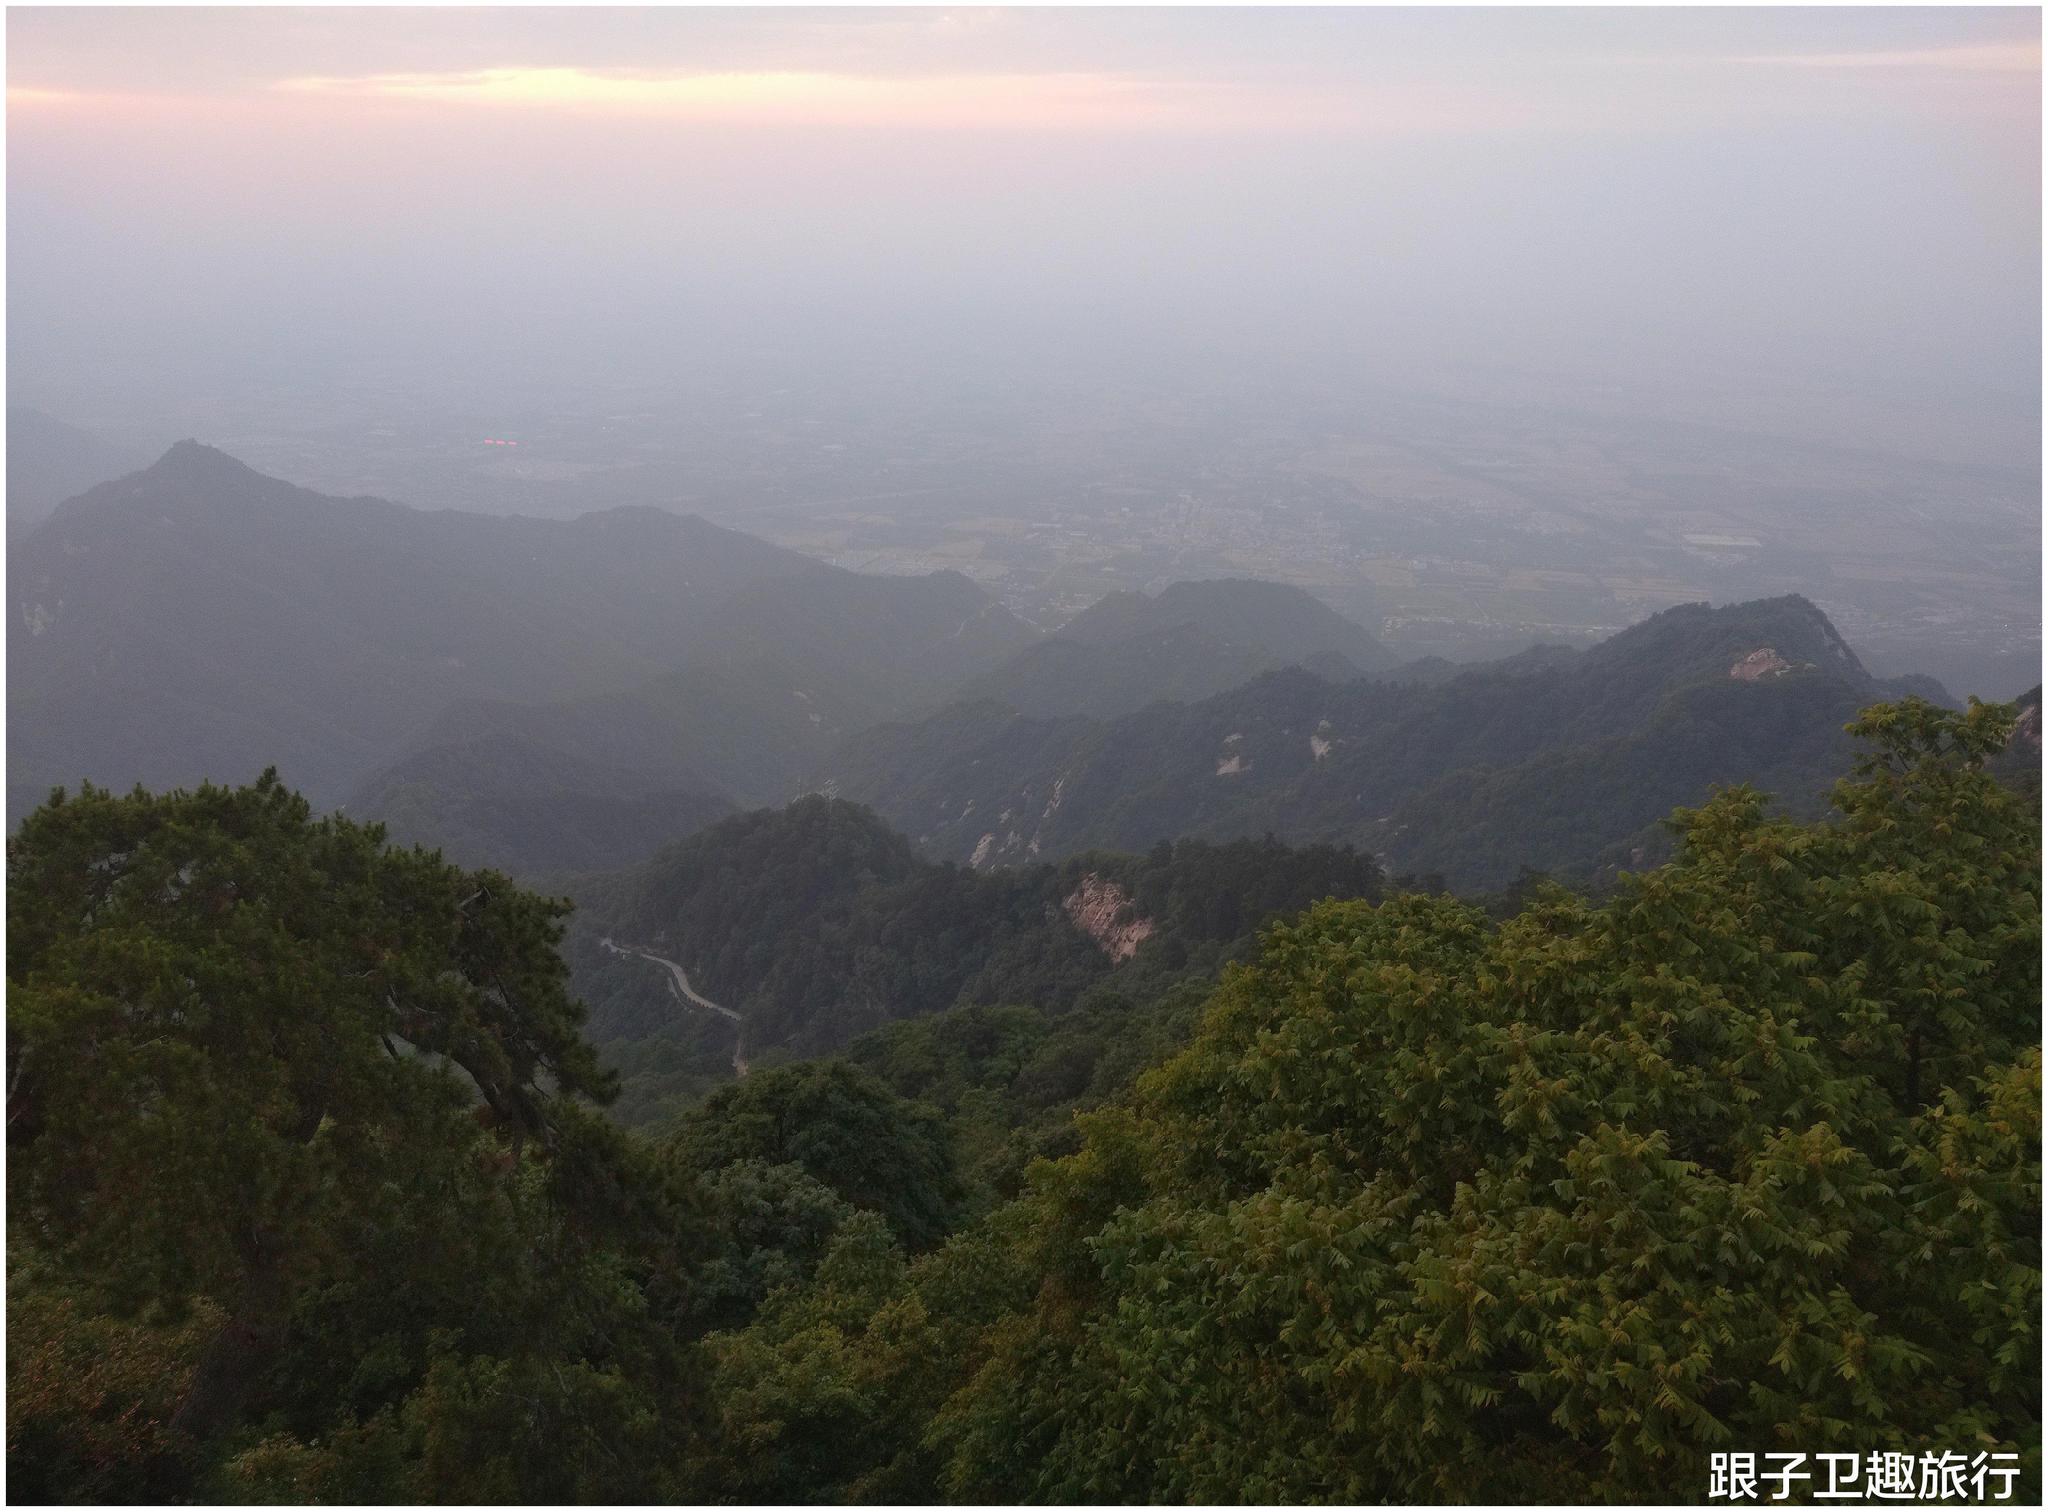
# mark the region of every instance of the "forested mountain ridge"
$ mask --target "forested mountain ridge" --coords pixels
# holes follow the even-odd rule
[[[1153,706],[1114,720],[1006,718],[995,706],[956,706],[910,726],[883,726],[852,738],[819,776],[821,787],[870,804],[935,854],[983,865],[1056,857],[1094,846],[1140,851],[1164,836],[1275,834],[1286,840],[1348,842],[1374,851],[1396,870],[1443,873],[1456,887],[1498,887],[1525,867],[1590,875],[1610,851],[1713,783],[1758,782],[1796,804],[1813,802],[1848,754],[1845,720],[1884,692],[1811,602],[1794,597],[1716,608],[1697,604],[1666,611],[1582,653],[1530,655],[1430,682],[1328,681],[1301,669],[1281,670],[1196,704]]]
[[[651,792],[700,793],[744,804],[781,801],[848,735],[879,719],[937,706],[1007,667],[1052,703],[1119,705],[1217,685],[1276,662],[1298,659],[1343,676],[1379,657],[1371,636],[1295,589],[1245,582],[1176,585],[1155,598],[1114,596],[1069,625],[1048,669],[1030,670],[1039,635],[960,574],[883,579],[846,572],[690,517],[633,507],[565,521],[418,511],[381,500],[331,498],[263,476],[215,449],[184,441],[143,472],[88,490],[27,537],[14,555],[10,804],[17,814],[57,782],[172,784],[241,776],[274,762],[316,801],[398,821],[404,833],[529,871],[559,866],[566,854],[551,840],[521,853],[513,810],[527,804],[537,835],[570,807],[594,813]],[[616,866],[645,853],[630,843],[597,847],[586,860]],[[565,785],[560,775],[578,763],[598,785]],[[488,807],[495,839],[470,826]],[[1057,659],[1079,646],[1080,666]]]
[[[842,699],[859,699],[872,707],[871,719],[945,696],[1001,659],[1037,642],[1039,634],[966,576],[950,570],[911,577],[862,575],[833,568],[828,576],[774,584],[732,600],[701,630],[692,656],[713,665],[745,666],[765,656],[781,658],[817,681],[836,685]]]
[[[1108,594],[1062,626],[1058,636],[1097,646],[1137,638],[1160,629],[1191,625],[1227,644],[1260,647],[1291,661],[1303,661],[1322,655],[1338,655],[1365,669],[1389,661],[1387,652],[1370,633],[1297,586],[1248,578],[1214,578],[1175,582],[1153,594],[1128,591]]]
[[[794,1371],[833,1341],[833,1384],[869,1404],[916,1399],[915,1426],[892,1436],[834,1436],[835,1494],[1125,1503],[1657,1501],[1700,1497],[1711,1450],[1833,1424],[1845,1443],[1941,1444],[1967,1429],[2027,1487],[2039,1483],[2039,807],[1984,774],[2010,711],[1949,715],[1923,705],[1871,709],[1857,727],[1880,750],[1835,791],[1836,821],[1817,825],[1768,816],[1753,794],[1731,793],[1677,819],[1682,853],[1597,906],[1553,890],[1500,928],[1447,898],[1325,905],[1270,935],[1258,966],[1223,983],[1186,1049],[1081,1125],[1079,1151],[1033,1172],[1019,1201],[864,1288],[824,1274],[719,1342],[727,1432],[763,1426],[776,1453],[720,1456],[719,1468],[764,1501],[816,1483],[801,1456],[859,1407],[821,1423],[798,1415]]]
[[[454,705],[415,741],[421,752],[487,737],[550,750],[635,776],[638,786],[704,790],[743,804],[775,804],[806,788],[808,776],[853,734],[874,724],[968,699],[1060,710],[1113,712],[1230,687],[1267,668],[1297,663],[1346,680],[1384,657],[1368,634],[1296,588],[1244,581],[1173,585],[1156,597],[1116,593],[1043,640],[959,573],[935,573],[922,578],[872,578],[841,573],[768,583],[729,601],[699,629],[684,665],[631,690],[558,703],[494,701]],[[508,849],[487,857],[528,873],[552,865],[552,857]],[[352,804],[352,813],[381,818],[376,795],[390,785],[381,773]],[[559,803],[556,794],[535,792],[538,826]],[[641,858],[615,849],[604,864],[622,865]]]
[[[837,1049],[871,1029],[965,1005],[1028,1002],[1056,1015],[1099,988],[1141,994],[1188,973],[1210,973],[1267,921],[1327,896],[1378,897],[1384,881],[1372,861],[1344,848],[1288,848],[1269,842],[1163,844],[1144,856],[1092,854],[1050,866],[983,872],[928,860],[867,809],[816,796],[721,821],[675,844],[634,871],[573,882],[580,910],[566,945],[580,996],[592,1007],[589,1035],[627,1074],[624,1106],[638,1118],[681,1090],[725,1079],[736,1048],[754,1065]],[[608,939],[678,962],[699,992],[737,1014],[739,1025],[678,1000],[659,965],[606,947]]]
[[[2038,797],[2041,787],[2043,745],[2041,712],[2043,688],[2038,684],[2013,702],[2016,712],[2014,728],[2005,748],[1987,761],[1987,769],[2001,779]]]
[[[766,654],[744,665],[703,664],[692,659],[633,688],[546,704],[503,699],[467,700],[452,705],[414,739],[409,761],[481,740],[540,749],[611,772],[633,792],[651,787],[688,788],[727,796],[738,805],[770,803],[787,795],[808,761],[861,726],[867,708],[858,687],[813,675],[812,670]]]

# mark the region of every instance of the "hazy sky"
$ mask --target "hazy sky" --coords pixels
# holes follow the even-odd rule
[[[1632,385],[1785,393],[1789,425],[1861,402],[1921,416],[1956,445],[2027,451],[2040,365],[2040,16],[2032,10],[1144,11],[12,10],[7,19],[10,387],[159,384],[178,370],[315,378],[342,365],[423,363],[489,380],[700,364],[738,347],[826,361],[881,347],[942,363],[1041,364],[1152,350],[1177,362],[1261,352],[1313,374],[1325,364],[1556,372]]]

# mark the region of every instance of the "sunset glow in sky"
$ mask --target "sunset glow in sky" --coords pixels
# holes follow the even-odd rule
[[[89,363],[135,369],[222,342],[293,357],[454,338],[452,309],[531,308],[563,348],[624,361],[665,332],[725,327],[789,345],[877,330],[900,342],[1097,339],[1105,314],[1198,351],[1320,344],[1334,352],[1563,363],[1634,378],[1752,362],[1914,388],[1969,409],[1987,389],[2029,402],[2038,377],[2041,22],[2030,10],[1142,10],[32,10],[8,15],[11,354],[20,373]]]
[[[664,74],[528,66],[456,72],[296,78],[279,81],[282,90],[345,98],[388,98],[474,107],[533,108],[725,124],[1065,130],[1213,126],[1259,129],[1302,118],[1298,106],[1278,117],[1260,106],[1280,103],[1236,100],[1228,88],[1080,73],[937,75],[893,77],[808,71],[770,71]]]

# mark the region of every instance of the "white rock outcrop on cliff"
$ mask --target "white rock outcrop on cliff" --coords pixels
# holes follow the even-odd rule
[[[1082,880],[1078,888],[1063,900],[1063,907],[1074,924],[1092,939],[1117,963],[1129,959],[1156,928],[1151,920],[1130,915],[1133,898],[1121,887],[1090,872]]]
[[[1790,663],[1778,656],[1774,648],[1766,646],[1754,651],[1731,666],[1729,675],[1732,680],[1754,681],[1791,670]]]

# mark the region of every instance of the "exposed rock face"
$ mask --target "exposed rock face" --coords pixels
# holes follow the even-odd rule
[[[1155,931],[1152,920],[1129,915],[1133,898],[1122,888],[1090,872],[1082,880],[1080,886],[1063,900],[1063,907],[1074,924],[1098,944],[1114,962],[1120,963],[1135,954],[1140,944]]]
[[[1734,680],[1753,681],[1790,671],[1792,665],[1778,655],[1774,648],[1767,646],[1754,651],[1731,666],[1729,676]]]

